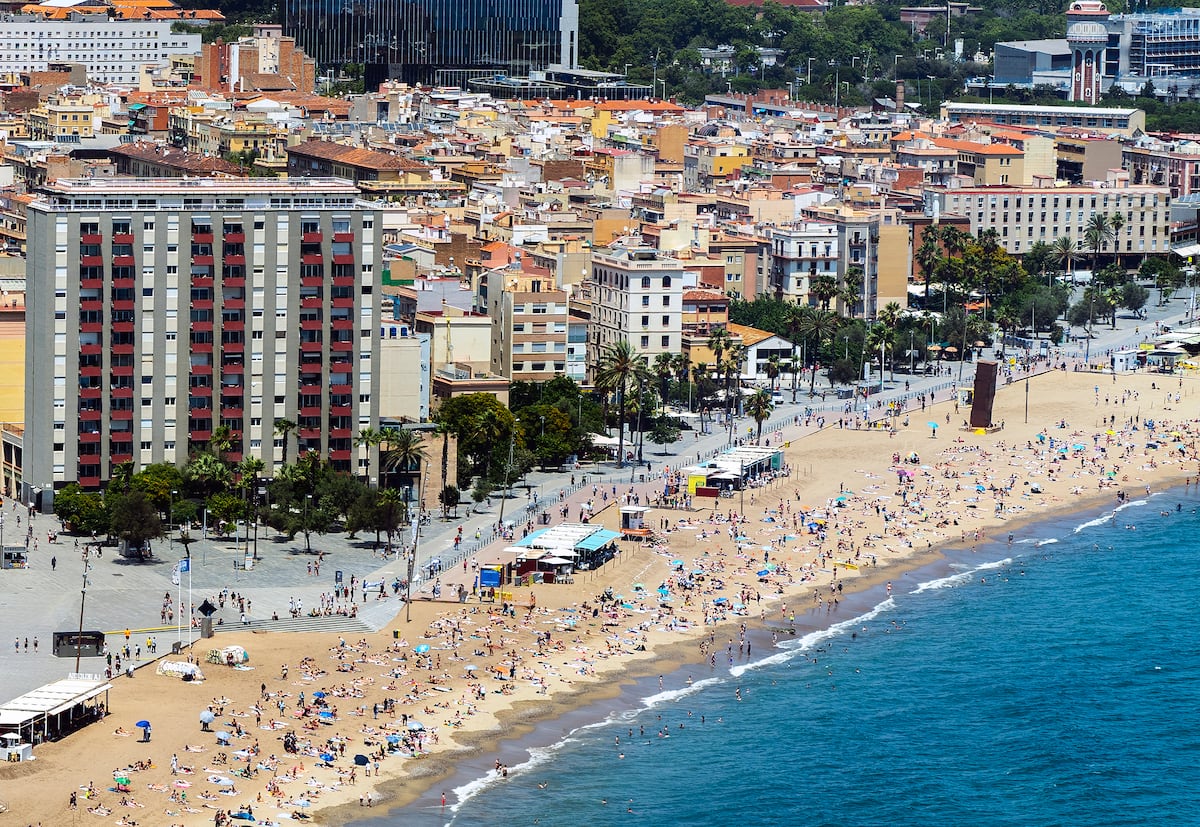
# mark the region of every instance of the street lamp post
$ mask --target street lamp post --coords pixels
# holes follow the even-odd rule
[[[174,499],[178,494],[178,490],[172,490],[170,493],[170,500],[168,518],[168,530],[169,532],[174,530],[174,518],[173,505]]]

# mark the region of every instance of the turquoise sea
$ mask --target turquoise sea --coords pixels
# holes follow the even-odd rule
[[[1200,495],[1178,489],[1122,507],[1037,524],[1017,532],[1014,543],[954,553],[937,565],[896,579],[891,598],[881,591],[846,600],[835,615],[806,618],[810,625],[772,648],[769,636],[759,637],[752,658],[734,667],[694,665],[677,673],[642,681],[615,700],[539,726],[523,743],[502,746],[498,756],[512,767],[506,780],[490,772],[497,753],[469,760],[456,776],[405,810],[361,825],[659,825],[1087,825],[1200,824],[1200,575]]]

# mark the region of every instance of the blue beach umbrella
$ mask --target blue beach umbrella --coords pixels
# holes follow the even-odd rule
[[[426,653],[430,650],[430,646],[427,644],[419,644],[414,647],[414,651],[419,654],[422,654]]]
[[[321,760],[327,763],[331,763],[335,760],[333,755],[330,753],[320,753],[319,758],[320,756]]]
[[[141,728],[146,728],[152,726],[148,720],[139,720],[135,725],[136,727]]]
[[[392,744],[397,744],[402,740],[400,736],[392,734],[394,735],[388,735],[386,739],[387,743]]]
[[[679,559],[672,560],[670,565],[674,567],[684,566],[684,560]]]
[[[317,698],[326,698],[326,693],[322,691],[312,692],[312,697]]]
[[[764,569],[757,572],[757,577],[764,577],[768,576],[771,572],[766,569]]]
[[[407,726],[410,731],[423,731],[425,728],[423,724],[418,721],[410,720]]]

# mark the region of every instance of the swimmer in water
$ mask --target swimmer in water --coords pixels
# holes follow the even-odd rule
[[[742,697],[740,687],[735,690],[735,696],[736,700],[741,701]]]

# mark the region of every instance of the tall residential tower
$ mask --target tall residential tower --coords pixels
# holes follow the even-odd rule
[[[281,460],[315,450],[342,471],[370,474],[370,455],[356,455],[351,435],[378,422],[377,378],[381,232],[379,212],[361,201],[353,184],[337,179],[117,179],[56,180],[28,208],[27,380],[23,477],[26,488],[51,489],[75,480],[88,489],[101,486],[119,463],[183,462],[223,425],[236,436],[230,460],[253,454],[265,461],[267,477]],[[280,417],[297,423],[286,450],[273,429]]]

